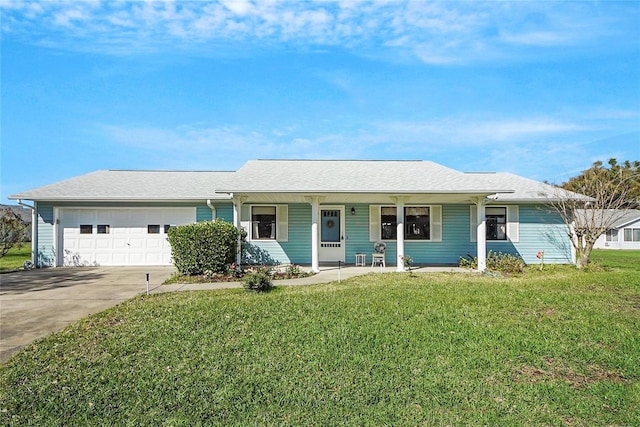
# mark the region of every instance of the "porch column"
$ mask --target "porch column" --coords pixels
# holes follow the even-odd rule
[[[318,225],[319,211],[319,199],[316,195],[311,198],[311,238],[312,260],[312,265],[311,267],[313,272],[319,272],[319,229]]]
[[[232,196],[234,209],[233,212],[233,220],[234,226],[240,230],[242,229],[241,220],[241,214],[242,206],[246,198],[241,196],[235,197]],[[238,235],[238,238],[236,250],[236,260],[235,262],[237,267],[241,266],[242,260],[242,250],[241,243],[242,245],[242,240],[240,235]]]
[[[405,255],[404,246],[404,223],[405,219],[404,212],[405,201],[403,197],[399,197],[396,199],[397,217],[397,237],[396,235],[397,243],[397,272],[404,272],[404,263],[403,259]]]
[[[478,262],[477,271],[482,272],[486,270],[486,229],[485,206],[486,200],[483,198],[479,198],[476,202],[477,208],[477,219],[478,223],[477,228],[477,256]]]

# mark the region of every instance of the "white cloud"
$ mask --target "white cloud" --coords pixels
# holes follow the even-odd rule
[[[199,42],[203,49],[210,43],[250,42],[263,46],[274,46],[284,41],[298,45],[319,45],[369,49],[378,46],[411,53],[424,62],[438,64],[461,63],[495,58],[517,53],[508,49],[559,46],[573,46],[591,42],[604,33],[619,33],[619,41],[630,43],[626,29],[632,28],[640,7],[632,3],[604,7],[588,3],[495,3],[396,1],[261,1],[239,0],[174,2],[170,1],[137,2],[119,1],[24,2],[7,0],[2,2],[3,32],[7,34],[20,34],[22,38],[37,43],[43,39],[56,41],[51,44],[63,49],[95,50],[96,52],[118,54],[141,51],[176,49],[188,45],[193,51]],[[122,28],[127,28],[128,37],[121,37]]]
[[[593,131],[588,127],[575,123],[543,118],[525,118],[512,120],[478,121],[459,118],[447,118],[438,120],[421,122],[391,122],[364,124],[356,127],[337,129],[333,127],[331,133],[311,128],[289,127],[269,129],[245,129],[238,127],[203,127],[183,126],[173,129],[141,128],[122,126],[103,126],[102,131],[110,141],[151,151],[170,152],[182,151],[187,148],[186,154],[198,158],[209,156],[233,156],[239,153],[249,153],[251,158],[427,158],[458,150],[494,150],[498,153],[506,151],[511,152],[518,144],[536,142],[535,147],[547,147],[540,152],[549,152],[552,146],[545,141],[555,141],[558,136],[569,133],[578,134]]]

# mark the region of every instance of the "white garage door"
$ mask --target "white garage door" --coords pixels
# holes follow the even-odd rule
[[[172,226],[194,223],[196,219],[196,208],[131,208],[129,209],[61,209],[59,215],[60,225],[59,229],[60,249],[59,258],[64,266],[94,265],[98,266],[153,265],[171,265],[171,250],[167,237],[167,230]]]

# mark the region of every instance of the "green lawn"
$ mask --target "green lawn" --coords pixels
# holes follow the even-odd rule
[[[22,268],[25,261],[30,260],[31,258],[31,244],[32,243],[28,242],[15,247],[10,250],[4,257],[0,258],[0,271],[10,271]]]
[[[519,277],[501,278],[460,274],[375,274],[326,285],[290,288],[280,287],[266,295],[236,290],[187,292],[137,297],[26,347],[0,369],[0,425],[352,425],[356,426],[481,425],[640,426],[640,262],[608,267],[606,256],[597,255],[603,268],[581,273],[568,266],[546,266],[542,273],[535,266]]]

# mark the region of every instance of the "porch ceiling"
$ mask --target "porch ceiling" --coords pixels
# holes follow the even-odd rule
[[[319,197],[320,204],[394,204],[397,197],[404,197],[405,204],[438,204],[471,203],[474,198],[481,197],[485,197],[494,193],[462,193],[458,194],[454,193],[439,194],[435,193],[425,194],[412,194],[408,193],[404,194],[366,193],[235,193],[234,198],[242,197],[244,203],[254,204],[259,203],[287,204],[294,203],[311,203],[311,197]]]

